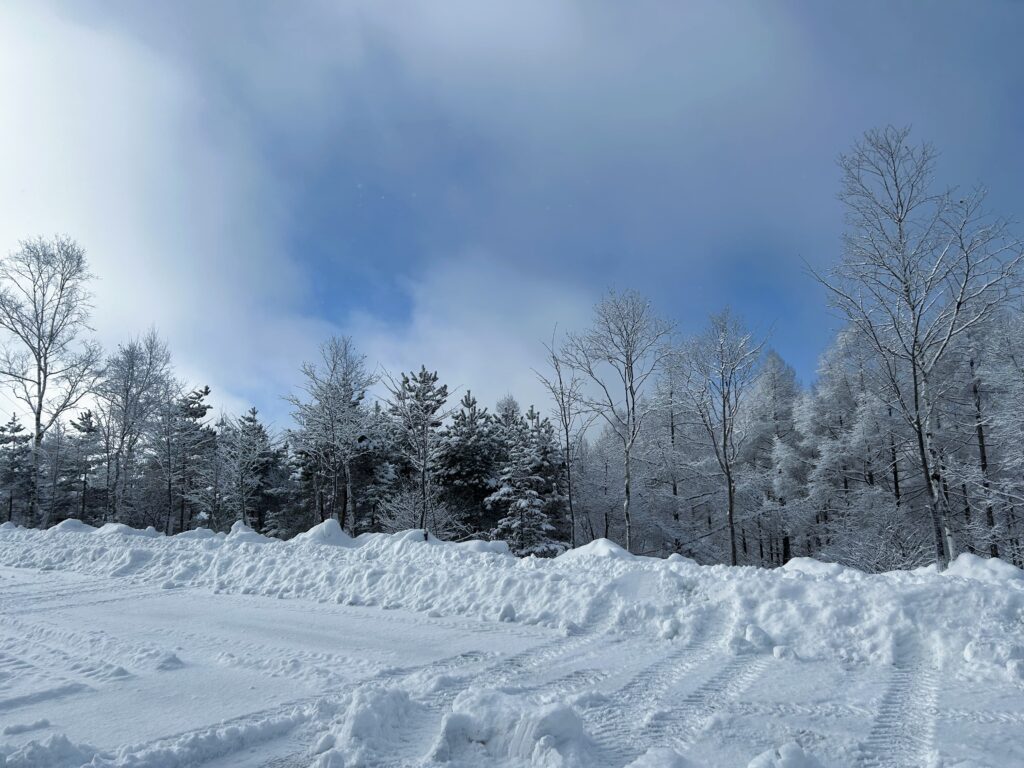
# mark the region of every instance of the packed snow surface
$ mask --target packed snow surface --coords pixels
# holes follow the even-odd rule
[[[963,554],[947,569],[873,575],[801,558],[778,570],[698,566],[685,558],[638,557],[603,539],[550,560],[515,559],[502,543],[425,541],[422,531],[350,537],[332,520],[287,543],[265,537],[238,523],[228,535],[197,531],[172,537],[111,524],[98,528],[67,521],[45,532],[0,525],[0,766],[31,766],[324,766],[597,766],[645,768],[819,768],[835,766],[1024,766],[1024,573],[1005,563]]]

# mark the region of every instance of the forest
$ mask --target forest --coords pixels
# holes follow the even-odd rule
[[[444,539],[503,539],[517,555],[551,556],[604,536],[641,555],[683,554],[700,562],[774,567],[802,555],[876,572],[935,564],[941,569],[962,551],[1024,564],[1024,319],[1020,304],[1022,246],[1009,221],[988,209],[984,190],[944,186],[937,174],[937,151],[901,127],[870,130],[839,158],[838,203],[846,213],[846,229],[831,269],[808,272],[825,287],[843,326],[821,358],[814,383],[800,387],[793,369],[742,321],[742,307],[714,314],[700,330],[686,333],[634,290],[609,291],[596,304],[590,326],[553,332],[539,376],[548,402],[520,403],[512,392],[496,403],[479,403],[468,388],[459,399],[426,360],[404,373],[382,371],[360,353],[358,339],[336,336],[296,373],[289,428],[275,433],[264,424],[256,407],[242,414],[215,414],[206,385],[178,380],[168,346],[154,330],[105,352],[90,336],[90,271],[84,247],[68,236],[24,240],[0,264],[0,326],[5,336],[0,371],[12,417],[0,428],[0,521],[45,528],[69,518],[153,527],[167,535],[198,527],[226,530],[239,521],[266,535],[289,538],[331,517],[352,534],[417,528]]]

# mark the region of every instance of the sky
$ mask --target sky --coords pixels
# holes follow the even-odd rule
[[[709,314],[729,305],[810,383],[819,357],[839,324],[805,265],[826,270],[841,254],[837,156],[871,126],[905,125],[940,149],[939,176],[944,185],[987,185],[993,210],[1015,218],[1024,213],[1024,58],[1020,53],[1024,3],[1009,0],[969,2],[681,1],[353,2],[49,2],[8,0],[0,5],[0,254],[35,234],[69,233],[86,249],[95,275],[94,333],[109,348],[154,326],[170,344],[179,374],[191,384],[210,384],[218,407],[237,412],[254,404],[277,426],[288,426],[286,395],[300,383],[299,368],[331,334],[349,334],[371,363],[395,373],[428,365],[458,394],[470,388],[487,405],[509,391],[525,404],[544,400],[535,376],[553,328],[582,329],[602,292],[630,288],[643,292],[685,335],[699,330]]]

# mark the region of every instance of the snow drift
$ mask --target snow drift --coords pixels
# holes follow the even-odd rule
[[[1019,679],[1024,675],[1024,632],[1007,632],[1007,627],[1024,627],[1024,572],[1004,562],[962,554],[943,575],[931,569],[871,575],[837,565],[799,558],[779,570],[697,565],[685,558],[657,559],[633,555],[602,539],[550,560],[512,557],[501,542],[446,543],[417,531],[350,537],[331,519],[288,542],[267,538],[238,523],[227,536],[198,531],[169,537],[110,524],[98,529],[70,520],[44,532],[5,525],[0,528],[0,564],[43,569],[60,569],[160,585],[165,588],[198,587],[217,591],[409,609],[436,615],[459,615],[556,627],[571,635],[583,632],[635,633],[687,642],[714,624],[733,652],[885,663],[897,662],[908,649],[926,647],[946,665],[969,665],[975,674],[997,674]]]

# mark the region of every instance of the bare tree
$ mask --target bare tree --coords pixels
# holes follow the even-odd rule
[[[79,340],[84,331],[89,330],[90,296],[87,287],[90,275],[83,249],[67,236],[58,236],[51,240],[38,238],[21,242],[19,249],[0,262],[0,327],[9,334],[0,356],[0,375],[4,376],[15,397],[26,405],[32,414],[33,477],[31,482],[30,515],[39,519],[39,497],[38,480],[41,444],[44,436],[62,415],[75,408],[95,383],[101,352],[97,343]]]
[[[576,516],[574,500],[572,467],[578,453],[581,437],[593,418],[587,419],[582,394],[583,380],[563,362],[556,341],[556,332],[553,332],[550,344],[545,344],[550,372],[546,374],[535,372],[538,378],[551,395],[555,403],[553,411],[559,425],[563,442],[566,472],[567,499],[570,516],[570,547],[575,548],[577,544],[576,531]]]
[[[98,414],[107,450],[107,480],[108,500],[106,513],[109,520],[119,521],[123,513],[140,445],[153,426],[171,379],[171,359],[169,350],[154,329],[141,339],[137,338],[119,346],[116,352],[108,360],[104,378],[97,388]]]
[[[730,540],[731,565],[737,565],[738,557],[735,524],[737,467],[745,437],[738,418],[748,393],[756,379],[763,342],[757,342],[728,309],[711,317],[708,329],[690,343],[679,358],[690,384],[687,389],[695,413],[708,439],[718,466],[725,481],[727,497],[727,524]]]
[[[1005,222],[988,216],[983,209],[985,193],[980,188],[961,198],[950,191],[934,192],[935,149],[929,144],[913,145],[908,142],[909,128],[870,130],[839,162],[843,174],[840,198],[848,210],[842,262],[826,277],[815,275],[830,292],[832,301],[877,354],[883,387],[891,403],[915,433],[917,456],[930,508],[937,566],[942,570],[956,553],[949,522],[948,500],[943,492],[943,465],[934,439],[938,402],[943,385],[934,374],[952,351],[954,342],[993,315],[1016,289],[1018,268],[1024,255],[1020,243],[1009,236]]]
[[[621,443],[623,454],[624,484],[623,510],[627,551],[632,545],[631,503],[632,457],[635,444],[641,433],[644,420],[654,407],[647,395],[648,385],[669,354],[668,342],[674,326],[653,313],[650,302],[634,291],[627,291],[620,294],[611,291],[596,305],[594,322],[591,328],[582,334],[569,334],[563,353],[564,363],[587,378],[593,385],[591,393],[580,389],[580,400],[589,412],[598,415],[606,421]]]

